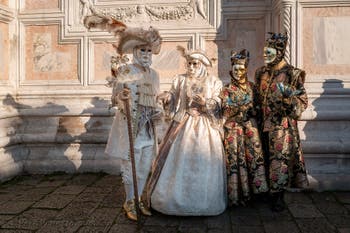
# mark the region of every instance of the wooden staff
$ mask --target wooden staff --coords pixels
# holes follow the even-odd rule
[[[122,98],[121,98],[124,102],[124,108],[127,120],[128,133],[129,141],[130,153],[130,157],[132,168],[133,184],[135,200],[136,209],[138,226],[140,227],[141,225],[141,214],[139,206],[139,199],[137,183],[137,178],[135,162],[134,142],[133,141],[132,121],[132,117],[131,115],[129,99],[130,99],[129,94],[125,96],[123,92],[122,94]],[[124,84],[124,88],[128,88],[126,84]]]

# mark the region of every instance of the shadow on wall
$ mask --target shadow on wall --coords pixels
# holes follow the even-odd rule
[[[1,158],[0,175],[0,180],[7,179],[22,172],[37,173],[48,173],[56,170],[51,168],[57,168],[61,165],[57,164],[56,156],[60,157],[60,161],[64,163],[67,168],[73,166],[69,160],[63,156],[59,156],[56,150],[55,142],[60,114],[68,111],[67,107],[49,102],[42,106],[33,108],[32,106],[22,104],[11,95],[9,93],[2,101],[3,106],[10,115],[1,120],[4,122],[2,131],[7,133],[3,137],[5,142],[1,146],[3,150]]]
[[[119,173],[115,170],[118,170],[115,165],[113,160],[107,155],[104,152],[109,133],[113,119],[108,112],[108,114],[100,114],[106,112],[110,103],[109,100],[106,100],[99,97],[95,97],[90,101],[92,107],[85,109],[82,113],[82,118],[87,120],[86,122],[84,119],[84,132],[79,135],[75,136],[75,141],[79,143],[79,147],[77,153],[78,156],[81,156],[80,160],[77,160],[78,164],[75,164],[77,171],[82,172],[98,172],[102,171],[110,173]]]
[[[312,188],[319,190],[327,190],[331,189],[346,190],[350,189],[350,174],[349,166],[350,164],[350,124],[349,113],[350,105],[349,98],[350,88],[344,88],[343,80],[333,79],[326,79],[322,85],[323,91],[319,97],[313,100],[309,96],[313,109],[313,114],[309,118],[316,118],[306,122],[303,128],[302,143],[304,151],[305,157],[306,168],[310,178]]]

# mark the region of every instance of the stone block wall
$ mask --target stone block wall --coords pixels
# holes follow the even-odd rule
[[[110,89],[105,87],[106,79],[110,74],[110,57],[116,53],[111,46],[115,39],[107,33],[96,30],[87,31],[82,24],[82,18],[93,10],[112,15],[131,26],[155,26],[164,38],[161,53],[153,58],[153,67],[160,72],[162,90],[168,89],[173,76],[184,71],[185,62],[176,49],[176,45],[192,48],[203,48],[216,61],[210,72],[220,77],[225,83],[229,81],[230,57],[231,50],[248,49],[251,53],[249,76],[252,81],[255,69],[263,65],[262,52],[266,33],[270,31],[287,31],[291,38],[287,58],[294,65],[307,70],[306,86],[310,100],[309,106],[299,126],[309,174],[315,189],[349,189],[350,185],[344,185],[344,181],[349,180],[349,122],[350,118],[349,109],[350,54],[348,43],[350,35],[346,29],[350,14],[350,4],[345,1],[285,0],[180,0],[173,1],[151,0],[138,1],[134,0],[111,1],[103,0],[77,1],[63,0],[44,1],[40,0],[0,0],[0,181],[22,173],[48,173],[56,171],[79,172],[85,171],[119,173],[117,162],[103,153],[113,116],[108,109],[110,102]]]

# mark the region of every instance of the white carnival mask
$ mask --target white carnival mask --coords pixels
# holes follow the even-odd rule
[[[152,62],[152,50],[151,46],[150,46],[144,45],[146,46],[140,46],[134,49],[134,58],[141,66],[146,67],[147,67],[151,66]]]
[[[187,73],[190,77],[194,77],[196,78],[200,77],[203,73],[204,66],[203,65],[201,61],[197,59],[191,59],[187,60]]]
[[[269,64],[273,62],[276,59],[277,55],[277,50],[275,48],[269,47],[264,47],[264,62],[265,64]]]

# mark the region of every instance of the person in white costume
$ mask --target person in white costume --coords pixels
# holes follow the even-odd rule
[[[222,141],[220,133],[220,101],[219,94],[223,83],[216,77],[208,74],[207,67],[212,66],[211,61],[203,51],[187,51],[183,48],[178,46],[187,62],[187,73],[175,76],[170,92],[161,93],[158,100],[162,101],[172,120],[169,128],[159,148],[159,153],[153,165],[152,173],[148,185],[148,195],[152,208],[164,214],[183,216],[203,216],[218,215],[225,210],[227,201],[225,164]]]
[[[130,100],[135,157],[138,192],[140,198],[151,169],[152,162],[156,154],[156,144],[157,140],[155,128],[155,121],[159,119],[161,109],[156,102],[157,95],[159,94],[159,78],[158,74],[154,69],[150,68],[152,61],[152,54],[159,54],[161,43],[161,38],[157,30],[150,28],[149,30],[139,29],[127,29],[119,34],[119,42],[116,46],[118,52],[121,56],[112,58],[112,71],[114,78],[109,82],[113,88],[112,102],[114,102],[116,112],[108,140],[106,149],[106,153],[111,156],[120,159],[122,176],[126,195],[126,200],[123,206],[128,218],[137,221],[137,217],[134,198],[133,179],[129,151],[129,145],[127,123],[124,107],[124,102],[125,98]],[[151,215],[150,209],[140,201],[140,209],[142,214],[147,215]],[[132,64],[127,64],[127,58],[121,54],[133,52],[133,60]]]

